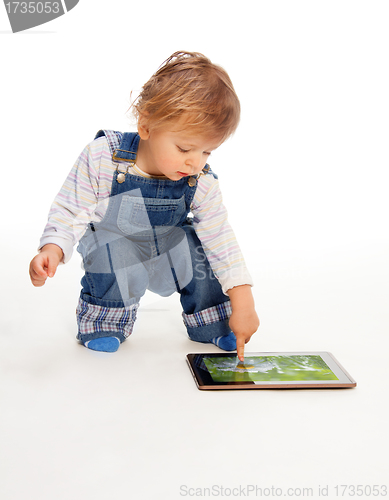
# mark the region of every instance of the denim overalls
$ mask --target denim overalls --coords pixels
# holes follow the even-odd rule
[[[135,162],[140,138],[138,134],[101,130],[94,139],[105,135],[111,150],[113,162],[118,165],[113,177],[111,192],[106,212],[102,221],[89,224],[79,243],[78,250],[82,257],[85,274],[81,281],[82,289],[77,309],[78,331],[77,338],[83,343],[97,338],[114,336],[123,342],[132,332],[140,299],[148,289],[162,296],[168,296],[176,291],[180,292],[184,323],[191,339],[200,342],[209,342],[212,338],[230,334],[228,319],[231,313],[230,301],[223,291],[211,268],[189,217],[190,208],[197,186],[197,177],[185,177],[178,181],[142,177],[125,173]],[[214,175],[206,164],[203,175]]]

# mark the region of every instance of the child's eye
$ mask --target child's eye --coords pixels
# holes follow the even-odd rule
[[[179,146],[177,146],[178,150],[183,153],[186,153],[190,151],[188,150],[187,150],[183,148],[182,148]]]
[[[211,154],[211,152],[207,152],[205,151],[202,153],[208,156],[212,155]]]

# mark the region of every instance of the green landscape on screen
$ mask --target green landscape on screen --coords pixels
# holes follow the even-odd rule
[[[236,357],[204,357],[203,360],[212,378],[216,382],[241,382],[250,381],[259,382],[316,381],[339,380],[319,355],[275,355],[273,356],[249,356],[245,357],[243,365]]]

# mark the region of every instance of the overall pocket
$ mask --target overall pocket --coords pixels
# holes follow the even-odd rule
[[[135,235],[140,232],[146,233],[155,231],[155,234],[160,235],[166,233],[180,221],[180,219],[185,212],[185,195],[178,199],[166,199],[137,197],[125,195],[122,199],[120,205],[117,222],[119,229],[127,235]]]

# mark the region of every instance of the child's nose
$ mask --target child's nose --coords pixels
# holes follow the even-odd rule
[[[202,163],[203,159],[203,155],[201,153],[197,154],[196,153],[192,153],[188,158],[186,162],[187,165],[194,170],[197,170],[202,168],[203,167]]]

